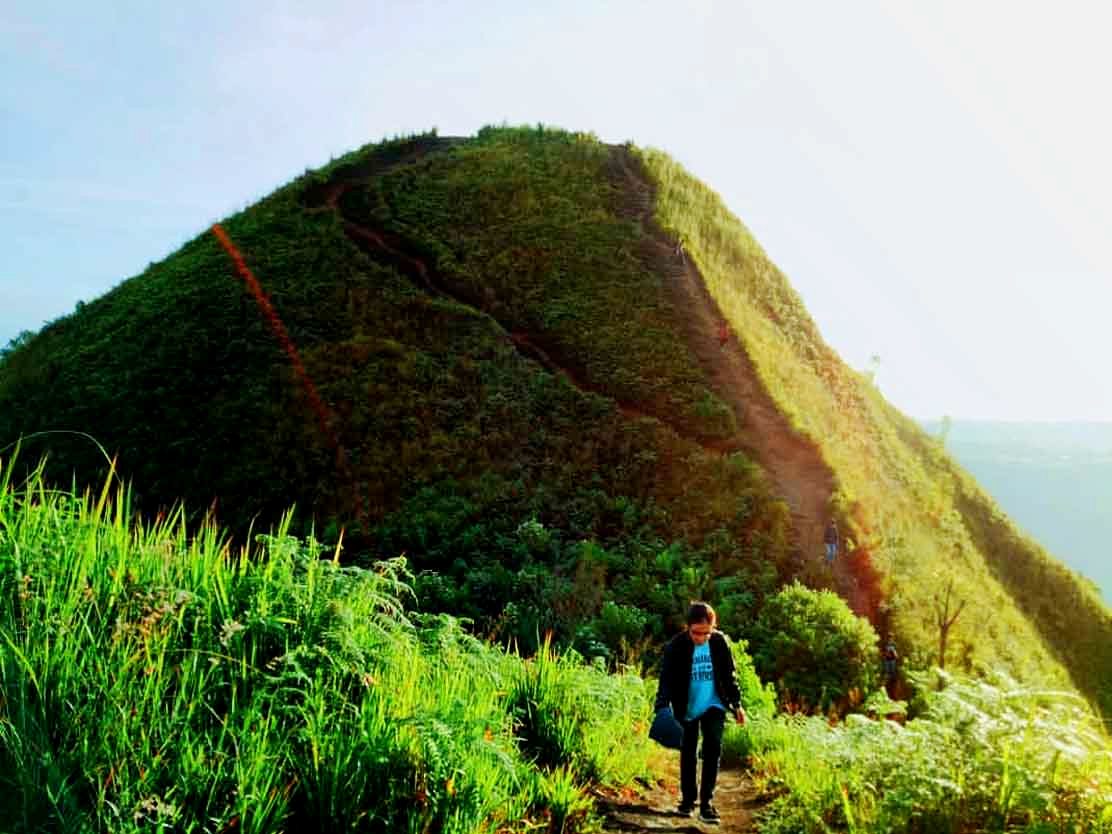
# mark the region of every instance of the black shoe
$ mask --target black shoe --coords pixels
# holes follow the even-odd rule
[[[696,806],[694,802],[689,802],[683,801],[677,808],[676,813],[678,816],[687,817],[691,817],[693,814]]]
[[[719,814],[713,806],[708,804],[701,807],[700,814],[700,819],[704,822],[715,824],[719,823],[721,819]]]

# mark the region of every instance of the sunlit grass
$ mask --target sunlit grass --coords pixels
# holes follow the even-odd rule
[[[646,698],[636,677],[613,677],[549,650],[526,662],[466,635],[453,619],[414,613],[403,560],[385,561],[368,570],[343,566],[313,541],[294,539],[281,526],[249,550],[233,551],[213,524],[188,536],[180,512],[146,525],[131,518],[126,494],[109,483],[100,494],[81,498],[47,489],[40,478],[13,485],[9,465],[0,481],[0,813],[6,831],[248,831],[487,831],[558,818],[569,832],[590,821],[591,807],[581,790],[591,780],[619,783],[644,770]],[[518,740],[554,733],[560,741],[540,754]]]

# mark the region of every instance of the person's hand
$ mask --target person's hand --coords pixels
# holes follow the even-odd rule
[[[747,724],[747,716],[743,708],[739,706],[735,709],[734,714],[735,719],[739,725],[743,726]]]

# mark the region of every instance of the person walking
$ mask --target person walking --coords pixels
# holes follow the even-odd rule
[[[824,538],[826,557],[826,561],[829,565],[833,563],[837,554],[839,542],[839,534],[835,519],[830,519],[827,526],[824,534]]]
[[[729,639],[717,629],[717,615],[709,603],[698,601],[691,604],[686,615],[687,628],[668,643],[664,651],[655,706],[656,711],[670,710],[683,726],[680,767],[681,773],[681,802],[677,810],[681,816],[691,817],[698,799],[701,821],[717,824],[721,819],[712,802],[718,775],[723,735],[727,711],[742,725],[748,719],[741,703],[741,695]],[[702,736],[702,771],[700,781],[696,783],[697,751],[700,732]]]
[[[891,688],[895,684],[897,673],[897,668],[899,656],[894,640],[889,639],[885,648],[882,654],[885,685],[891,696]]]

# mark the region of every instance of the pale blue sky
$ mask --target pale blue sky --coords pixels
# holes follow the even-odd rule
[[[880,355],[879,385],[894,403],[912,415],[1010,419],[1112,419],[1112,325],[1111,123],[1105,83],[1112,75],[1105,39],[1111,21],[1102,4],[917,0],[614,2],[191,2],[0,2],[0,343],[69,311],[168,254],[214,221],[258,199],[305,169],[374,139],[436,126],[442,134],[471,134],[487,123],[547,123],[665,149],[720,193],[791,279],[829,342],[855,368]]]

